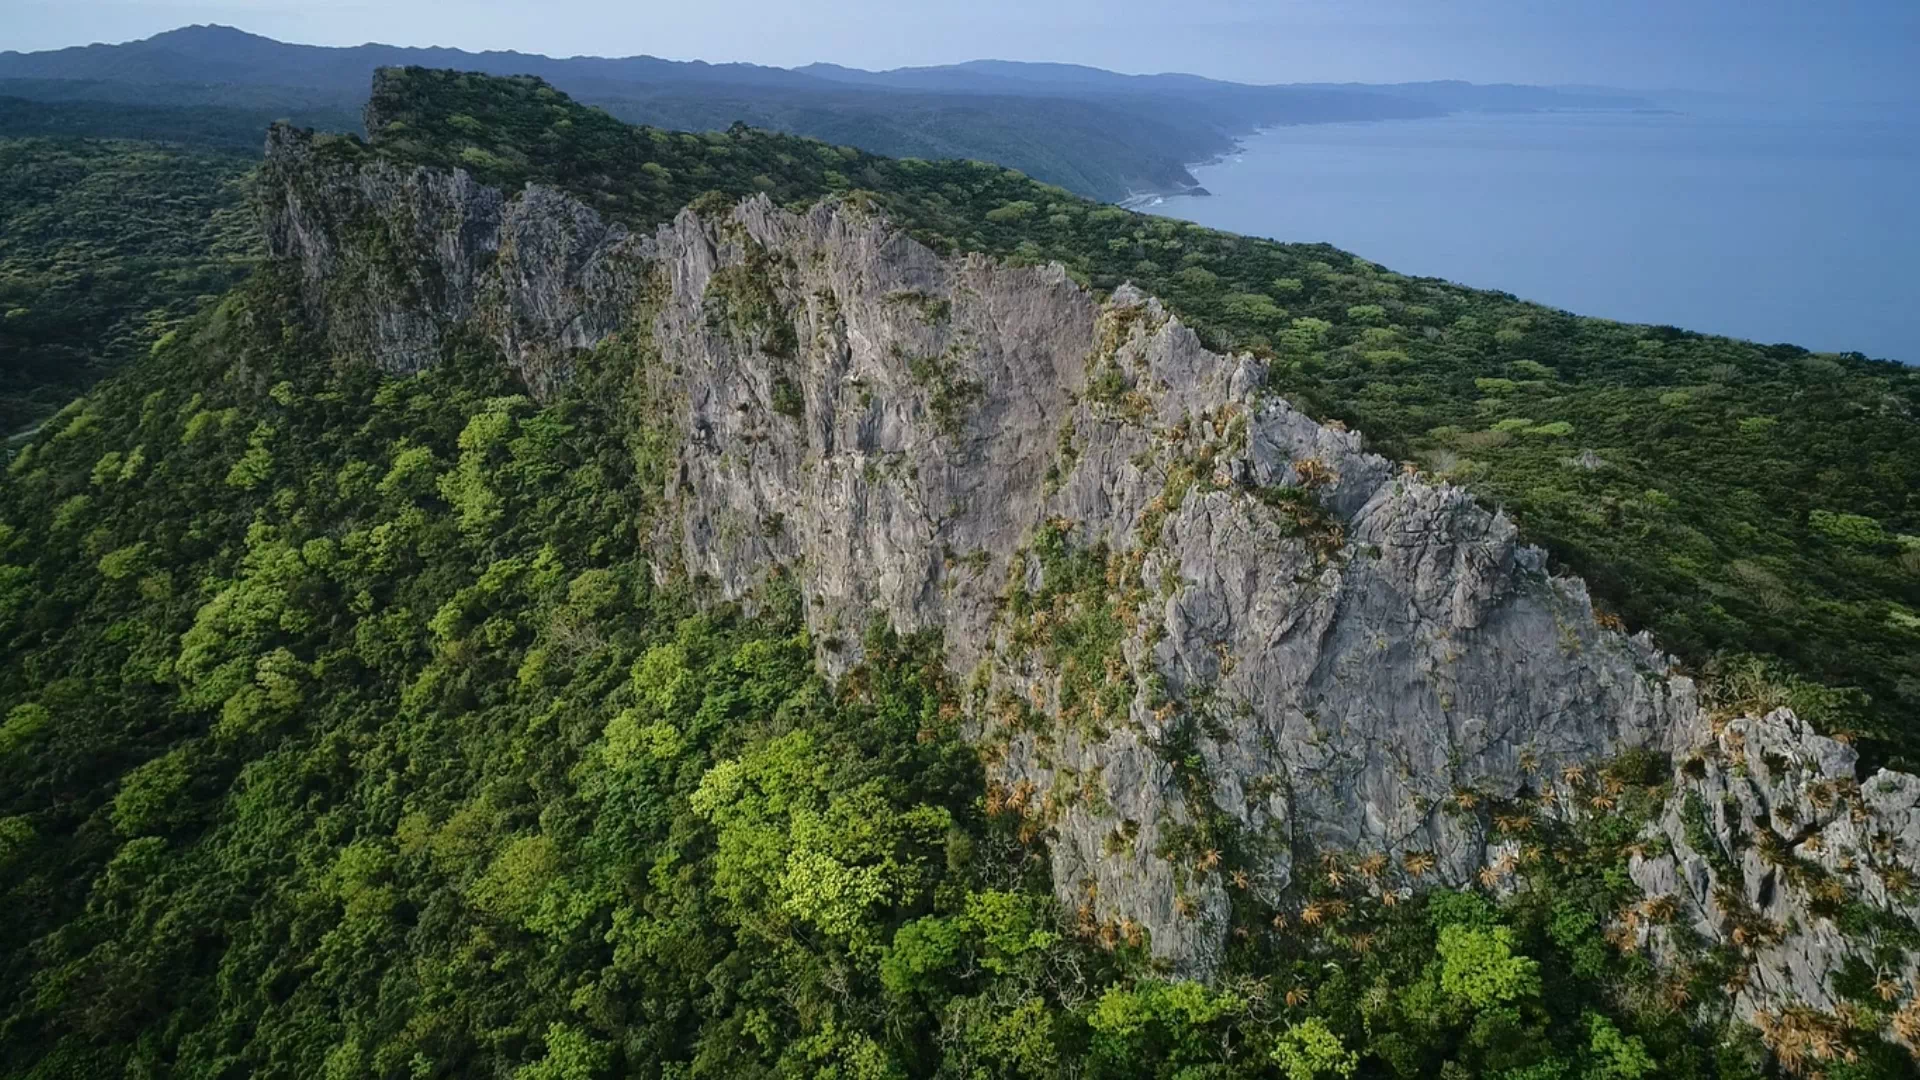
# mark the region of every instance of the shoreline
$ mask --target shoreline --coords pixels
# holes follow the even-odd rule
[[[1187,197],[1211,197],[1213,193],[1197,181],[1193,185],[1179,189],[1153,190],[1129,193],[1125,198],[1112,204],[1121,208],[1138,211],[1157,205],[1170,198]],[[1183,167],[1191,176],[1192,170],[1224,164],[1245,151],[1245,143],[1241,140],[1255,137],[1281,125],[1268,125],[1245,135],[1235,137],[1232,146],[1209,158],[1199,161],[1183,163]]]
[[[1111,204],[1122,209],[1143,212],[1162,204],[1169,199],[1187,197],[1209,197],[1213,194],[1203,186],[1197,185],[1190,188],[1175,191],[1147,192],[1130,194],[1125,200]]]
[[[1410,119],[1442,119],[1474,114],[1505,115],[1568,113],[1640,116],[1685,115],[1685,111],[1661,106],[1643,106],[1631,108],[1546,108],[1458,109],[1431,117],[1409,118],[1389,118],[1267,124],[1235,136],[1230,147],[1208,158],[1182,164],[1190,175],[1195,170],[1239,161],[1246,150],[1246,142],[1282,127],[1334,126],[1346,124],[1378,124]],[[1190,197],[1211,197],[1213,193],[1197,181],[1191,187],[1130,192],[1126,197],[1111,204],[1127,210],[1144,211],[1173,198]]]
[[[1124,198],[1112,204],[1121,208],[1138,211],[1159,204],[1169,198],[1186,197],[1211,197],[1212,192],[1196,180],[1192,186],[1179,189],[1132,191]],[[1246,151],[1246,140],[1255,138],[1276,128],[1289,125],[1276,123],[1259,126],[1250,131],[1233,135],[1231,145],[1215,154],[1200,160],[1183,163],[1182,167],[1191,175],[1193,170],[1227,163],[1231,159],[1235,160]]]

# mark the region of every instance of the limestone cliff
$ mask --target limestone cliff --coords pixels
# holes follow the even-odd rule
[[[1920,778],[1883,769],[1862,781],[1852,748],[1811,731],[1784,708],[1759,719],[1697,716],[1679,742],[1670,800],[1630,866],[1634,879],[1653,900],[1678,912],[1666,923],[1629,917],[1620,929],[1627,944],[1648,947],[1669,964],[1687,964],[1691,945],[1708,944],[1739,958],[1725,987],[1743,1014],[1754,1017],[1776,1049],[1817,1062],[1823,1034],[1860,1019],[1847,999],[1867,990],[1891,1003],[1920,976],[1913,955],[1920,900],[1913,888],[1920,870]],[[1910,1046],[1920,1041],[1920,1006],[1910,1002],[1892,1015],[1892,1034]]]
[[[1089,922],[1141,932],[1173,969],[1203,976],[1215,968],[1233,924],[1236,891],[1279,907],[1307,855],[1432,856],[1428,882],[1469,884],[1502,850],[1475,803],[1542,796],[1551,781],[1631,749],[1673,756],[1673,798],[1633,870],[1665,917],[1620,927],[1631,942],[1675,953],[1678,927],[1746,953],[1741,1005],[1777,1017],[1796,1001],[1831,1009],[1827,979],[1870,947],[1834,926],[1833,880],[1862,910],[1920,916],[1880,867],[1911,859],[1920,779],[1890,774],[1856,785],[1848,752],[1799,728],[1788,714],[1715,725],[1651,644],[1600,626],[1581,582],[1555,575],[1508,521],[1461,492],[1366,452],[1360,434],[1315,422],[1272,393],[1256,358],[1212,354],[1158,302],[1129,289],[1096,298],[1061,270],[938,256],[855,205],[829,202],[795,214],[758,199],[637,235],[549,188],[502,195],[460,174],[316,160],[304,135],[277,133],[268,166],[267,234],[336,351],[406,373],[433,363],[456,332],[494,341],[537,395],[564,385],[578,353],[616,336],[647,343],[643,371],[673,461],[661,493],[660,565],[710,579],[723,595],[743,596],[777,566],[797,577],[828,670],[857,661],[862,628],[877,615],[901,630],[937,630],[968,689],[967,718],[994,776],[989,801],[1049,839],[1057,894]],[[1593,811],[1570,800],[1536,800],[1562,816]],[[1410,885],[1384,873],[1378,890]]]

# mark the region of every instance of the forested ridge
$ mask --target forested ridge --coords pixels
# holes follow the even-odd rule
[[[187,26],[142,40],[30,53],[0,52],[0,95],[46,103],[45,113],[113,137],[145,137],[164,125],[216,139],[228,133],[218,114],[263,113],[333,130],[356,130],[371,73],[386,65],[414,65],[542,76],[583,99],[632,120],[685,129],[724,128],[738,121],[900,156],[956,156],[1000,162],[1095,198],[1118,200],[1138,192],[1182,191],[1195,185],[1185,164],[1226,152],[1238,137],[1268,124],[1437,115],[1479,98],[1480,88],[1453,87],[1448,105],[1429,102],[1429,88],[1411,85],[1391,93],[1364,88],[1251,86],[1185,76],[1129,77],[1089,68],[1054,70],[1046,65],[989,64],[891,72],[858,72],[828,67],[800,71],[756,65],[669,61],[647,56],[554,58],[524,53],[366,45],[338,48],[285,43],[225,26]],[[1536,105],[1615,106],[1633,103],[1540,87],[1516,91]],[[1502,102],[1517,89],[1486,87],[1489,102]],[[169,106],[202,114],[162,116]]]
[[[41,102],[29,116],[94,127],[106,137],[148,137],[163,126],[222,139],[233,130],[223,119],[262,113],[329,130],[357,130],[370,76],[380,67],[403,65],[540,76],[574,96],[631,121],[687,130],[722,130],[736,122],[851,145],[890,156],[960,157],[997,162],[1094,198],[1117,201],[1136,194],[1185,191],[1196,184],[1186,165],[1228,152],[1239,138],[1268,125],[1425,117],[1476,109],[1626,109],[1649,104],[1633,93],[1560,87],[1480,86],[1465,83],[1281,86],[1234,83],[1188,75],[1131,75],[1072,65],[980,61],[929,68],[865,71],[823,63],[792,70],[751,64],[671,61],[649,56],[557,58],[517,52],[482,52],[369,44],[342,48],[294,44],[222,26],[188,26],[136,41],[28,53],[0,52],[0,95]]]
[[[1613,811],[1569,823],[1515,819],[1532,887],[1507,895],[1442,890],[1390,901],[1369,882],[1432,868],[1339,858],[1302,869],[1298,902],[1234,941],[1224,977],[1207,986],[1155,972],[1138,937],[1057,906],[1046,883],[1044,838],[1004,792],[988,792],[936,640],[868,631],[868,663],[831,683],[817,674],[796,591],[776,582],[745,606],[718,604],[697,581],[657,576],[643,541],[657,506],[662,457],[632,372],[650,360],[643,342],[609,340],[558,393],[535,402],[480,340],[407,379],[333,362],[270,265],[60,413],[8,465],[0,486],[0,883],[0,1074],[28,1076],[1166,1076],[1738,1077],[1767,1074],[1758,1037],[1725,1010],[1735,958],[1709,951],[1684,970],[1660,970],[1608,930],[1615,913],[1642,900],[1623,868],[1666,778],[1649,754],[1595,765]],[[936,247],[1062,265],[1101,290],[1131,279],[1159,295],[1212,342],[1269,356],[1276,391],[1500,502],[1633,628],[1647,628],[1743,706],[1788,703],[1892,760],[1912,761],[1920,621],[1920,445],[1916,374],[1893,365],[1592,320],[1386,270],[1330,248],[1259,242],[1101,206],[990,165],[897,161],[746,128],[698,136],[627,127],[541,84],[407,69],[377,84],[370,142],[324,140],[325,157],[464,167],[491,185],[554,184],[636,228],[756,191],[795,205],[832,193],[879,209]],[[1906,1052],[1879,1040],[1895,1009],[1866,970],[1842,989],[1858,1018],[1825,1076],[1909,1075]],[[1914,944],[1914,928],[1885,926],[1886,949]]]
[[[151,143],[62,138],[0,138],[0,436],[9,435],[51,414],[104,374],[145,352],[163,335],[242,279],[257,258],[258,233],[245,201],[243,178],[254,165],[250,157]],[[22,128],[9,108],[0,135]]]

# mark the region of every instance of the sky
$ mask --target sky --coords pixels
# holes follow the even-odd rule
[[[819,60],[872,68],[944,63],[984,57],[1078,62],[1125,71],[1186,71],[1249,82],[1342,81],[1382,82],[1442,78],[1551,84],[1588,83],[1650,89],[1681,88],[1853,100],[1920,101],[1920,0],[1180,0],[973,0],[932,4],[909,0],[76,0],[0,0],[0,49],[38,50],[99,41],[127,41],[190,23],[218,22],[289,41],[333,45],[379,42],[574,55],[634,55],[793,66]]]

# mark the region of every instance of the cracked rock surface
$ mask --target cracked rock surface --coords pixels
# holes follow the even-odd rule
[[[1714,724],[1701,719],[1688,732],[1692,742],[1676,754],[1672,799],[1648,832],[1665,849],[1633,859],[1631,876],[1649,896],[1675,899],[1680,913],[1671,925],[1643,928],[1639,939],[1670,963],[1678,960],[1681,933],[1733,951],[1741,962],[1730,990],[1739,1011],[1748,1017],[1805,1006],[1829,1014],[1844,1006],[1835,980],[1851,962],[1892,986],[1912,986],[1920,972],[1905,948],[1884,949],[1920,921],[1920,897],[1911,889],[1920,866],[1920,777],[1884,770],[1857,780],[1857,756],[1851,747],[1817,734],[1786,708],[1765,715]]]

